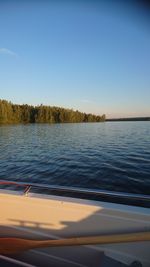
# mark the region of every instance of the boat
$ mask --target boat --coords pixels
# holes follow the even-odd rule
[[[127,267],[150,267],[150,198],[148,195],[132,194],[117,192],[112,192],[101,190],[91,190],[83,188],[47,185],[0,180],[1,187],[0,194],[0,266],[7,266],[46,267],[50,266],[57,267]],[[30,242],[26,244],[38,243],[47,241],[49,245],[35,246],[28,246],[20,252],[21,246],[15,247],[15,242]],[[6,253],[3,252],[4,241],[7,242]]]

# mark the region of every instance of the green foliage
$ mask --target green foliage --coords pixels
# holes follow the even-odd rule
[[[1,124],[10,123],[64,123],[85,122],[101,122],[106,120],[105,115],[99,116],[88,114],[82,113],[78,111],[74,111],[71,109],[66,109],[58,107],[53,107],[41,105],[36,107],[28,105],[20,105],[12,104],[12,103],[5,100],[0,100],[0,122]]]

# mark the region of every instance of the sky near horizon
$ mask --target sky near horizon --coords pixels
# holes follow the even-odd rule
[[[123,1],[56,1],[14,1],[0,0],[0,99],[5,99],[18,104],[47,105],[64,107],[89,113],[89,112],[100,115],[105,113],[108,118],[117,117],[150,116],[150,22],[149,11],[143,6],[139,4],[128,5]]]

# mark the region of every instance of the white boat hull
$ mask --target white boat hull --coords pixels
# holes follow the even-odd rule
[[[40,194],[29,193],[28,196],[22,195],[16,191],[0,190],[0,237],[19,237],[33,239],[57,239],[70,237],[99,235],[102,234],[111,234],[135,232],[150,231],[150,212],[148,208],[138,207],[94,201],[77,199],[65,197],[52,196]],[[150,241],[144,241],[142,242],[127,243],[119,244],[93,245],[73,247],[53,248],[39,249],[26,252],[21,255],[17,255],[15,259],[24,261],[33,266],[100,266],[100,262],[103,257],[103,252],[107,256],[112,258],[129,266],[134,261],[140,261],[143,267],[150,267]]]

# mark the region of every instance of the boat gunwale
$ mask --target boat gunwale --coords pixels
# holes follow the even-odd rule
[[[123,200],[129,200],[134,201],[132,200],[139,201],[143,201],[150,202],[150,196],[145,194],[128,193],[124,192],[111,191],[105,190],[93,189],[78,187],[53,185],[44,184],[34,183],[22,182],[18,181],[6,180],[1,180],[0,178],[0,185],[13,185],[18,186],[25,187],[24,192],[24,194],[28,194],[28,193],[31,189],[32,188],[45,189],[55,191],[59,193],[74,193],[86,195],[90,195],[102,197],[106,197],[119,198]]]

